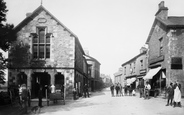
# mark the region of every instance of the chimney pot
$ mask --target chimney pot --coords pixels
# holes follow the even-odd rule
[[[33,13],[26,13],[26,17],[28,17]]]
[[[166,7],[164,5],[164,1],[161,1],[158,6],[159,8],[160,9]]]

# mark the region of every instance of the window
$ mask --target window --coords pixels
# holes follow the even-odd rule
[[[124,75],[126,75],[126,67],[124,67]]]
[[[141,65],[141,69],[143,69],[143,60],[140,60],[140,65],[141,63],[140,67]]]
[[[37,31],[36,36],[34,33],[33,40],[33,58],[41,59],[50,58],[50,38],[51,34],[50,33],[46,33],[46,27],[37,27]]]
[[[132,64],[130,64],[130,71],[129,71],[131,75],[133,70],[132,69]]]
[[[182,69],[182,58],[180,57],[172,57],[171,60],[171,69]]]
[[[163,54],[163,37],[162,37],[159,39],[160,43],[160,56],[164,55]]]
[[[135,74],[136,68],[136,62],[134,62],[134,70],[133,70]]]

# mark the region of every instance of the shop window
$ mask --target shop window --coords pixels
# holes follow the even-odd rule
[[[182,69],[182,58],[180,57],[172,57],[171,60],[171,69]]]

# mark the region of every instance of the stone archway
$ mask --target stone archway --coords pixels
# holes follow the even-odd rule
[[[38,96],[38,92],[40,87],[42,87],[43,94],[42,94],[44,98],[46,95],[46,88],[47,90],[49,85],[50,87],[50,82],[51,78],[49,74],[46,72],[34,72],[31,77],[32,77],[31,82],[31,95],[32,93],[31,97],[33,98],[37,98]]]
[[[62,90],[60,91],[64,93],[64,75],[59,72],[55,75],[55,84],[54,82],[56,90]]]

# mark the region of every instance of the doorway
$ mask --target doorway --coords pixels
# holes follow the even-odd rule
[[[38,98],[38,92],[40,87],[42,87],[42,93],[43,97],[46,97],[46,89],[48,89],[48,87],[50,84],[50,79],[51,79],[50,75],[46,72],[36,72],[32,74],[32,77],[31,86],[32,84],[31,88],[32,86],[31,91],[31,98]]]
[[[59,72],[59,74],[58,72],[55,76],[55,86],[56,90],[60,90],[63,94],[64,92],[64,75]]]

